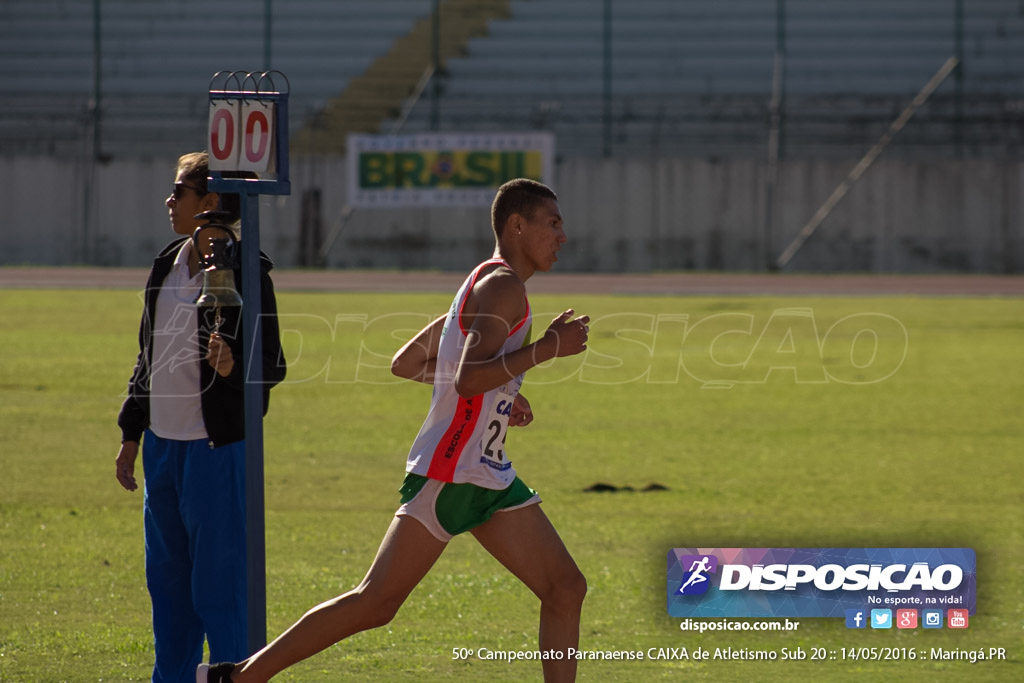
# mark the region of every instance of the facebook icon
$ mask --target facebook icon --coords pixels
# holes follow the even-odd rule
[[[862,629],[867,627],[867,623],[866,611],[863,609],[846,609],[846,628],[853,628]]]

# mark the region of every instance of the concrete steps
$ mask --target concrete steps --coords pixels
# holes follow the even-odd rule
[[[433,64],[433,19],[429,17],[418,21],[409,33],[395,41],[391,49],[372,63],[363,75],[353,78],[339,95],[331,99],[311,124],[292,137],[292,151],[298,154],[343,154],[348,133],[375,133],[380,131],[381,122],[397,116],[404,102],[414,91],[423,74]],[[464,55],[470,38],[486,34],[490,19],[508,18],[508,0],[442,0],[439,5],[440,27],[439,55],[443,66],[450,57]]]

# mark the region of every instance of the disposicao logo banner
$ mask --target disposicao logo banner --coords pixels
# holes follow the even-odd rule
[[[885,609],[908,608],[965,609],[973,616],[976,602],[976,557],[973,549],[965,548],[674,548],[668,554],[667,589],[667,612],[674,617],[845,617],[847,609]]]

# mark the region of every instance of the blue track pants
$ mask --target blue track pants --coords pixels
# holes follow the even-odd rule
[[[147,582],[152,601],[155,652],[154,683],[194,682],[196,666],[202,661],[204,637],[209,645],[211,661],[240,661],[247,658],[247,602],[245,536],[245,441],[212,450],[206,440],[178,441],[163,439],[147,430],[144,438],[143,463],[145,478],[144,522]]]

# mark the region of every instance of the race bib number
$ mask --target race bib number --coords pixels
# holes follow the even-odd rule
[[[498,391],[493,408],[488,416],[488,421],[483,438],[483,450],[481,462],[497,470],[507,470],[512,466],[504,452],[504,444],[507,434],[509,418],[513,405],[514,395]]]

